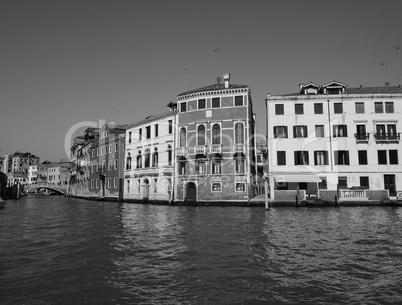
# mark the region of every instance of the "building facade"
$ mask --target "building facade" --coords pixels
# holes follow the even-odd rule
[[[146,119],[130,125],[126,131],[126,151],[124,177],[124,199],[136,201],[160,201],[168,202],[172,200],[173,183],[174,175],[173,176],[175,161],[174,150],[175,146],[174,141],[176,113],[174,104],[171,104],[172,110],[159,115],[151,116]]]
[[[304,196],[317,196],[325,199],[329,191],[336,191],[338,187],[343,191],[340,197],[362,200],[395,198],[398,190],[402,190],[402,174],[400,133],[402,129],[401,115],[402,111],[402,87],[348,88],[346,84],[334,81],[321,86],[314,83],[300,85],[298,93],[278,96],[267,96],[267,122],[269,150],[269,175],[275,180],[271,185],[275,190],[271,196],[278,200],[289,191],[298,189],[303,190]]]
[[[224,74],[224,83],[216,84],[182,93],[177,96],[177,108],[176,141],[175,201],[182,202],[246,202],[255,196],[257,187],[253,184],[253,179],[256,173],[255,162],[255,126],[250,89],[247,85],[230,84],[230,74]]]
[[[89,169],[89,196],[93,197],[115,199],[122,200],[123,174],[124,167],[125,141],[126,125],[104,124],[99,130],[99,136],[94,139],[89,151],[90,168]]]

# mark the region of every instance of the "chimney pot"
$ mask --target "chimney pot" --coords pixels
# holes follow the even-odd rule
[[[225,73],[224,75],[223,73],[223,77],[225,84],[225,88],[229,88],[230,77],[230,73]]]

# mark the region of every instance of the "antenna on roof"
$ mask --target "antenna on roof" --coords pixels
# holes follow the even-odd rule
[[[387,84],[388,83],[386,77],[386,70],[387,68],[385,63],[384,62],[379,64],[380,65],[383,67],[384,75],[385,84]]]
[[[399,66],[399,76],[400,80],[399,81],[399,85],[402,86],[402,80],[401,65],[401,60],[400,47],[398,46],[396,47],[394,47],[397,51]]]
[[[217,48],[216,47],[213,51],[213,53],[216,53],[216,75],[218,78],[219,74],[219,49]]]
[[[187,89],[188,85],[188,69],[189,68],[185,67],[185,77],[186,91],[189,89]]]

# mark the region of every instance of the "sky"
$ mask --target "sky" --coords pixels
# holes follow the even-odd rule
[[[67,158],[65,147],[73,131],[76,136],[83,132],[83,126],[105,121],[126,124],[141,120],[150,115],[162,113],[169,110],[166,105],[184,91],[195,89],[216,83],[217,74],[231,73],[231,83],[250,86],[254,110],[257,120],[257,131],[263,134],[265,123],[265,94],[277,95],[297,92],[300,84],[312,82],[322,85],[334,80],[344,83],[349,87],[366,86],[383,86],[386,81],[394,85],[400,85],[397,45],[402,47],[402,0],[342,0],[338,1],[316,0],[209,1],[173,0],[124,1],[120,0],[0,0],[0,157],[18,150],[31,152],[44,160],[56,161]]]

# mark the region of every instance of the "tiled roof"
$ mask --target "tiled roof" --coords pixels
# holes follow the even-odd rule
[[[396,86],[389,86],[387,87],[367,87],[347,88],[345,90],[345,94],[391,94],[402,93],[402,87]]]
[[[192,90],[181,93],[177,96],[182,96],[194,93],[209,91],[216,91],[228,89],[235,89],[246,88],[250,87],[246,85],[230,84],[229,83],[229,88],[225,88],[225,84],[224,84],[218,83],[220,84],[215,84],[204,87],[197,89]]]
[[[125,129],[127,130],[137,126],[143,125],[149,123],[175,115],[177,113],[176,109],[175,111],[169,111],[158,115],[150,116],[143,120],[130,124],[129,123]]]

